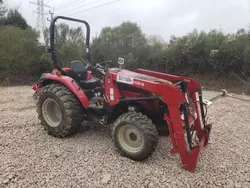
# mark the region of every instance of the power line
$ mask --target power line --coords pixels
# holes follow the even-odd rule
[[[81,12],[85,12],[98,8],[106,6],[112,4],[116,2],[120,1],[122,0],[115,0],[113,1],[99,5],[91,8],[86,9],[76,12],[72,14],[69,15],[71,16],[77,14]],[[94,2],[100,1],[101,0],[98,0]]]
[[[76,1],[69,2],[66,4],[56,7],[55,8],[59,9],[67,6],[76,2],[82,1],[80,0],[74,0]],[[83,0],[85,1],[87,0]]]
[[[84,6],[79,6],[76,8],[74,8],[66,11],[68,12],[66,13],[74,11],[76,10],[87,6],[101,1],[102,0],[97,0],[92,2],[82,5]]]

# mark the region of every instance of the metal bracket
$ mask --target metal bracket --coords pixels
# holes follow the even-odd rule
[[[203,103],[209,106],[210,105],[212,104],[212,101],[211,101],[204,99],[203,98]]]

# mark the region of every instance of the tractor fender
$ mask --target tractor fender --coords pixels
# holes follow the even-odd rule
[[[88,98],[87,97],[84,92],[76,81],[70,77],[61,75],[62,76],[58,76],[54,74],[48,73],[47,74],[43,74],[40,79],[38,83],[42,85],[42,87],[51,83],[52,82],[57,82],[67,87],[71,92],[75,94],[75,95],[80,101],[84,108],[87,109],[89,102]]]

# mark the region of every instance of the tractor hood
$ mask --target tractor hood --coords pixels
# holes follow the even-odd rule
[[[111,69],[110,72],[116,72],[120,77],[118,78],[123,79],[124,77],[124,80],[132,78],[150,81],[160,83],[172,84],[170,85],[174,84],[173,83],[167,80],[166,80],[159,78],[142,74],[135,72],[123,69],[119,69],[119,71],[116,69]]]

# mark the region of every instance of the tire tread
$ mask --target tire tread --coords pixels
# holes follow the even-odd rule
[[[148,117],[140,112],[139,113],[135,112],[127,112],[118,117],[115,121],[112,128],[112,137],[114,141],[115,149],[119,151],[119,153],[123,156],[125,156],[134,160],[138,160],[140,161],[148,158],[155,150],[157,146],[158,142],[158,133],[156,127]],[[117,140],[117,130],[121,124],[126,123],[124,122],[132,124],[138,128],[143,131],[149,144],[149,148],[144,148],[144,151],[139,153],[138,155],[134,155],[132,156],[127,153],[124,150],[120,145]]]
[[[83,108],[80,102],[76,96],[65,86],[57,83],[51,83],[53,84],[46,85],[43,90],[42,95],[46,93],[50,93],[54,95],[59,98],[65,111],[66,117],[63,117],[64,121],[64,124],[62,128],[57,129],[57,131],[53,130],[53,132],[47,124],[42,115],[41,105],[39,102],[38,100],[37,107],[38,118],[45,129],[50,134],[51,134],[56,137],[65,137],[73,134],[77,131],[81,124],[82,120],[82,116],[81,111],[82,113]]]

